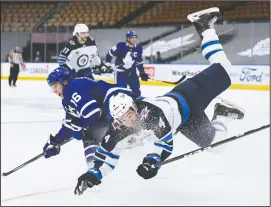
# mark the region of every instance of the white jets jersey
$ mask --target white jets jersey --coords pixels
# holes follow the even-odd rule
[[[58,62],[60,66],[62,66],[71,70],[75,69],[77,73],[79,70],[84,69],[91,67],[98,66],[101,64],[101,59],[100,59],[95,41],[92,37],[88,37],[86,42],[84,44],[80,44],[78,41],[76,36],[69,40],[69,41],[61,52],[58,58]]]

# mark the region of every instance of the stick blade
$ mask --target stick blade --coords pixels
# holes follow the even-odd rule
[[[2,176],[7,176],[11,173],[8,172],[6,173],[2,173]]]

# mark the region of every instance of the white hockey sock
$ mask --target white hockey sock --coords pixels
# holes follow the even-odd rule
[[[216,119],[212,121],[212,126],[215,128],[216,132],[214,139],[213,143],[214,142],[217,142],[223,140],[227,138],[227,125],[229,120],[230,119],[224,116],[217,116],[217,118]]]
[[[203,38],[202,43],[201,49],[202,47],[202,53],[205,59],[207,59],[210,63],[211,64],[215,63],[219,63],[226,69],[230,67],[232,65],[231,64],[226,55],[221,44],[217,35],[215,29],[211,28],[213,29],[208,29],[203,32],[202,34]]]

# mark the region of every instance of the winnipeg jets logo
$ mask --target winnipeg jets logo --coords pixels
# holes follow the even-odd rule
[[[159,127],[164,128],[165,128],[165,124],[161,117],[159,119],[159,125],[158,123]]]
[[[147,106],[141,111],[140,118],[141,119],[143,119],[147,117],[149,112],[149,111],[147,107]]]
[[[88,63],[89,59],[88,55],[84,54],[80,56],[77,61],[78,66],[82,67],[86,65]]]

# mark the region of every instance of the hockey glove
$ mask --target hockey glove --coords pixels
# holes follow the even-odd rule
[[[143,159],[143,163],[142,164],[138,166],[137,170],[136,170],[139,175],[145,179],[149,179],[152,178],[157,175],[159,168],[160,168],[161,158],[158,154],[149,154]],[[155,165],[157,165],[158,164],[157,168]]]
[[[96,72],[97,70],[101,73],[112,73],[113,71],[111,68],[111,63],[110,66],[107,62],[107,64],[104,64],[102,61],[101,65],[93,67],[95,68],[93,68]]]
[[[147,73],[143,72],[144,73],[140,73],[141,80],[144,81],[148,81],[149,77]]]
[[[82,195],[83,193],[88,187],[91,188],[95,185],[99,185],[101,183],[102,175],[99,169],[95,168],[91,168],[86,173],[82,175],[78,178],[78,182],[75,188],[74,193],[76,195]]]
[[[50,137],[47,142],[43,148],[43,153],[45,158],[50,158],[48,157],[54,156],[60,153],[60,149],[59,142],[58,143],[56,137],[50,134]]]

